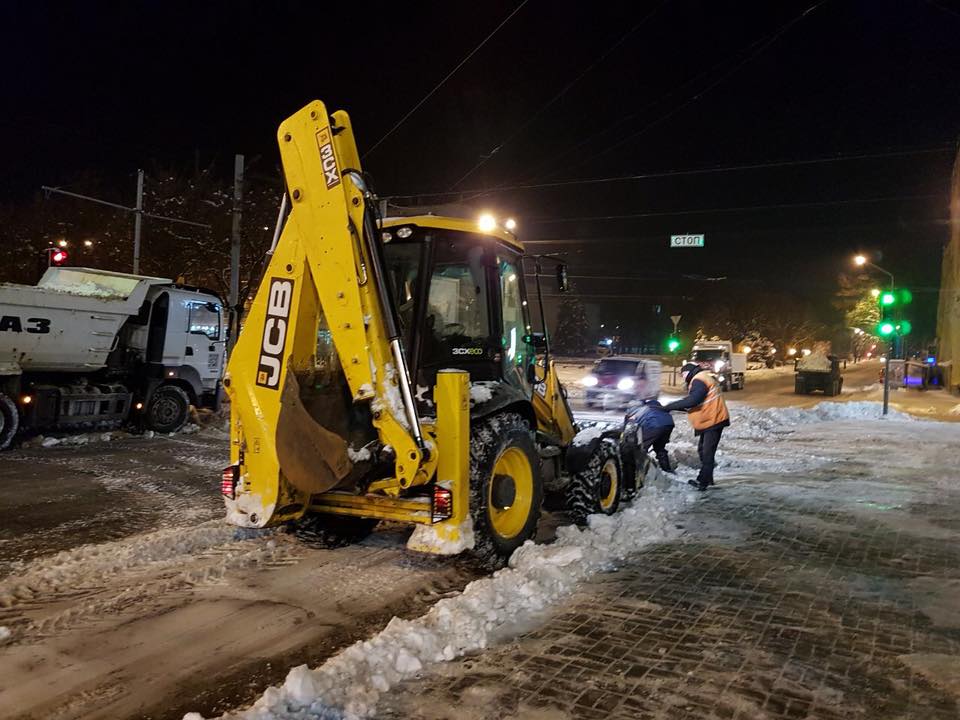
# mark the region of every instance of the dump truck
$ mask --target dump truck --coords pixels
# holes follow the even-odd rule
[[[36,286],[0,284],[0,449],[8,448],[18,436],[43,430],[74,431],[115,428],[131,422],[162,433],[176,431],[188,420],[189,406],[216,407],[220,402],[226,326],[220,298],[211,292],[175,284],[171,280],[76,267],[50,267]]]
[[[843,382],[839,361],[837,356],[814,353],[797,359],[795,363],[795,394],[810,394],[819,391],[828,396],[835,396],[841,393]]]
[[[507,225],[491,217],[463,218],[418,214],[380,218],[379,203],[362,169],[348,114],[314,101],[279,125],[278,142],[290,208],[230,360],[223,384],[231,401],[231,460],[220,479],[229,521],[248,529],[287,524],[335,542],[363,537],[381,519],[414,525],[408,548],[439,554],[468,553],[494,567],[536,534],[544,493],[560,494],[573,519],[581,523],[592,513],[613,513],[637,485],[637,477],[624,478],[618,428],[577,426],[553,366],[548,334],[533,332],[525,272],[534,271],[541,322],[543,313],[540,278],[555,274],[559,290],[565,290],[566,268],[551,257],[525,257],[523,245]]]
[[[700,341],[692,348],[690,361],[715,374],[724,391],[735,389],[742,390],[745,385],[747,358],[746,353],[734,353],[732,341],[724,340]]]

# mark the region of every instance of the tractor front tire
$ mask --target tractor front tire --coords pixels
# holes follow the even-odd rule
[[[16,435],[19,425],[19,413],[15,403],[6,395],[0,392],[0,450],[4,450],[10,447]]]
[[[539,462],[532,434],[526,420],[516,413],[505,413],[488,418],[472,428],[470,446],[470,513],[472,518],[475,544],[471,554],[487,569],[496,569],[504,566],[512,553],[525,542],[536,535],[543,498],[543,488]]]
[[[568,512],[574,522],[583,525],[589,515],[599,513],[611,515],[617,511],[623,494],[623,473],[617,445],[613,439],[605,438],[599,444],[584,468],[573,475],[568,491]]]

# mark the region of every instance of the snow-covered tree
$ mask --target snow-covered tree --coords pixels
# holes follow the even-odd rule
[[[585,308],[581,299],[571,292],[564,296],[560,304],[556,331],[552,339],[552,346],[556,352],[574,355],[585,352],[591,344],[588,337],[589,327]]]

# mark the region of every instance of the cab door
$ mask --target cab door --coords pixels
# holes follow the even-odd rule
[[[187,303],[187,330],[184,363],[195,368],[201,377],[201,382],[205,390],[214,389],[223,372],[225,348],[225,339],[222,306],[218,303],[208,301],[192,300]]]

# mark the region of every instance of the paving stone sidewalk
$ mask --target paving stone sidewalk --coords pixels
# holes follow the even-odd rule
[[[382,703],[379,719],[506,718],[541,720],[727,718],[776,719],[907,718],[956,720],[960,712],[960,493],[948,476],[960,476],[946,455],[942,467],[912,473],[909,461],[897,466],[894,446],[888,476],[877,478],[875,467],[843,458],[802,478],[741,475],[708,494],[681,518],[686,538],[639,553],[622,567],[591,581],[537,629],[483,653],[431,669],[422,679],[404,684]]]

